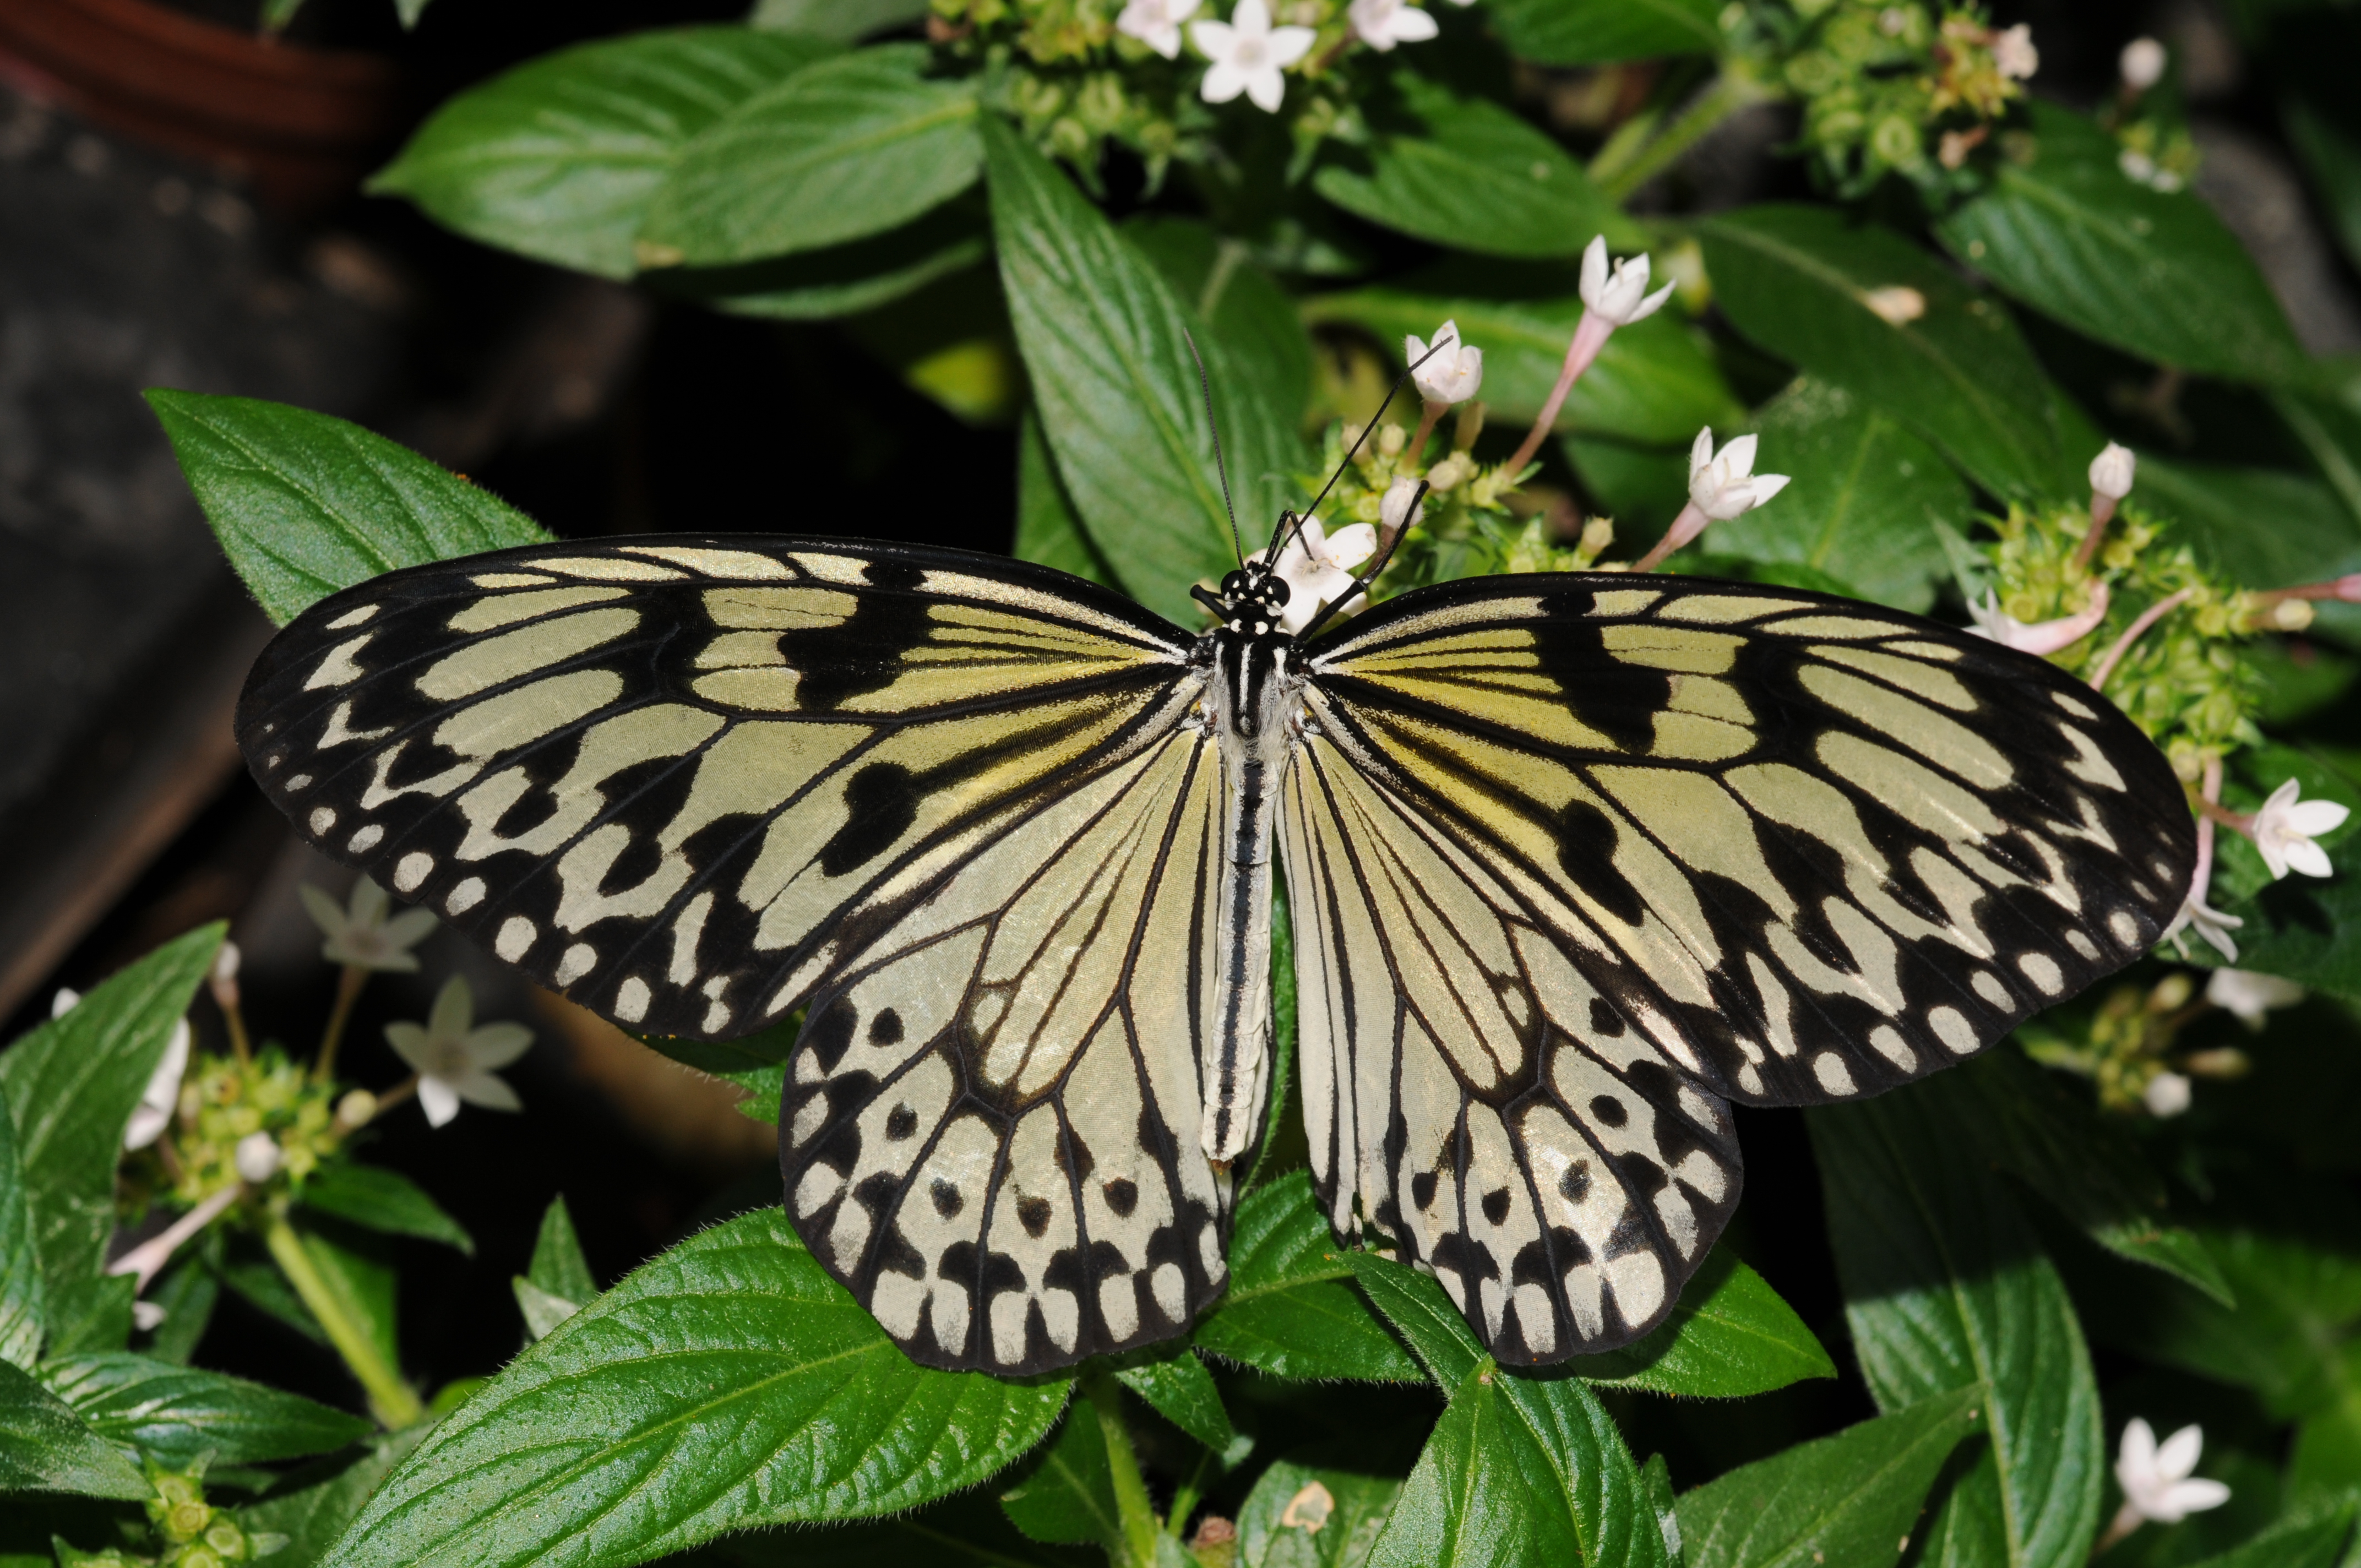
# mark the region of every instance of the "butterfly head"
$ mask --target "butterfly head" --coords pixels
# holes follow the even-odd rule
[[[1191,593],[1219,620],[1222,630],[1234,634],[1259,637],[1284,635],[1279,630],[1290,594],[1289,584],[1273,567],[1257,556],[1249,559],[1223,578],[1217,594],[1198,587]]]

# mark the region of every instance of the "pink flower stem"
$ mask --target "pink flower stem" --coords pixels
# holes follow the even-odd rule
[[[1421,422],[1407,451],[1412,464],[1423,467],[1426,446],[1440,419],[1450,405],[1430,400],[1424,402]]]
[[[2103,690],[2104,684],[2136,640],[2158,620],[2185,602],[2193,594],[2193,588],[2184,588],[2152,605],[2136,619],[2106,653],[2088,681],[2093,691]]]
[[[2086,569],[2094,557],[2106,528],[2115,512],[2117,502],[2115,498],[2094,492],[2091,503],[2089,526],[2072,559],[2072,566],[2077,572]]]
[[[2257,604],[2268,605],[2290,599],[2334,599],[2348,602],[2361,602],[2361,574],[2351,574],[2331,581],[2274,590],[2257,592],[2253,597]]]
[[[1695,538],[1712,520],[1691,499],[1660,540],[1631,569],[1636,572],[1652,571],[1665,558]]]
[[[241,1184],[233,1183],[210,1196],[154,1237],[126,1253],[105,1269],[108,1276],[136,1275],[135,1294],[141,1293],[162,1269],[179,1246],[199,1233],[236,1201],[244,1190]]]
[[[1514,477],[1529,464],[1554,426],[1559,412],[1573,385],[1588,368],[1615,330],[1615,325],[1596,310],[1589,310],[1584,314],[1570,343],[1560,375],[1529,433],[1506,465],[1504,472]]]

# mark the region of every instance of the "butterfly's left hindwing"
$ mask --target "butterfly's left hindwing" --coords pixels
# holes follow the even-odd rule
[[[1737,1201],[1739,1168],[1724,1103],[1816,1104],[1878,1091],[1951,1064],[2147,949],[2179,905],[2192,871],[2194,833],[2180,785],[2158,751],[2103,699],[2048,664],[1919,619],[1823,596],[1693,580],[1599,576],[1492,576],[1402,597],[1310,648],[1304,741],[1290,762],[1281,840],[1297,924],[1302,1055],[1315,1172],[1340,1233],[1366,1220],[1436,1272],[1502,1361],[1545,1361],[1629,1342],[1662,1318]]]

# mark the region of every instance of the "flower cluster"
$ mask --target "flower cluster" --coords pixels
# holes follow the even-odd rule
[[[1876,0],[1786,0],[1785,7],[1758,7],[1757,25],[1770,31],[1780,80],[1806,104],[1801,143],[1839,195],[1857,197],[1894,173],[1933,193],[1968,188],[1968,160],[2038,68],[2038,54],[2026,25],[1994,29],[1980,8]]]
[[[276,1532],[247,1530],[236,1518],[208,1502],[203,1482],[211,1454],[205,1454],[182,1470],[167,1469],[150,1459],[146,1462],[147,1477],[154,1491],[144,1506],[153,1546],[161,1548],[159,1556],[132,1555],[117,1546],[93,1552],[77,1550],[60,1539],[53,1543],[60,1568],[220,1568],[266,1558],[286,1548],[290,1538]]]
[[[2101,122],[2120,143],[2119,167],[2126,178],[2167,193],[2181,191],[2194,179],[2200,157],[2180,111],[2178,95],[2168,77],[2170,62],[2166,48],[2155,38],[2141,37],[2125,45],[2119,58],[2120,84],[2116,98],[2101,111]]]
[[[2245,1052],[2232,1046],[2183,1049],[2179,1039],[2188,1026],[2214,1010],[2229,1012],[2253,1029],[2268,1011],[2302,1000],[2301,988],[2274,978],[2227,969],[2213,971],[2201,993],[2189,972],[2176,970],[2151,986],[2124,984],[2111,989],[2079,1032],[2069,1019],[2052,1014],[2021,1027],[2018,1037],[2034,1060],[2091,1080],[2103,1109],[2170,1118],[2190,1109],[2194,1079],[2232,1079],[2245,1075],[2251,1065]]]

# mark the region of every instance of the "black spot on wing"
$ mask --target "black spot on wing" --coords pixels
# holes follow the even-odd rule
[[[924,576],[920,566],[906,561],[872,560],[863,566],[863,576],[872,589],[900,590],[861,594],[853,613],[839,625],[781,632],[777,645],[787,664],[801,674],[795,691],[797,707],[806,711],[830,711],[852,697],[884,689],[905,672],[905,655],[926,641],[933,630],[924,603],[913,597]]]
[[[817,860],[823,873],[839,878],[888,850],[915,823],[921,801],[918,782],[909,769],[895,763],[875,762],[852,773],[843,788],[848,817],[822,846]]]

